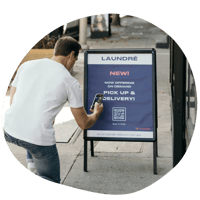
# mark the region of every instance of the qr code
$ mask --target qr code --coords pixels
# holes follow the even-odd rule
[[[113,107],[112,112],[112,120],[115,121],[126,121],[126,108],[124,107]]]

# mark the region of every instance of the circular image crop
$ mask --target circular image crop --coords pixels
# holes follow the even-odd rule
[[[46,35],[36,44],[30,50],[13,73],[3,104],[2,124],[5,139],[11,151],[16,158],[24,166],[34,174],[52,182],[96,193],[109,194],[127,194],[139,191],[153,184],[164,176],[177,165],[186,153],[192,139],[197,115],[197,94],[194,76],[189,62],[180,47],[167,33],[145,20],[134,16],[117,14],[100,14],[83,18],[64,24]]]

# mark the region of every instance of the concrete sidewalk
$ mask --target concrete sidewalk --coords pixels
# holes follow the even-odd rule
[[[76,123],[63,123],[56,126],[56,135],[59,135],[60,141],[57,145],[59,153],[61,166],[61,183],[67,186],[94,192],[108,194],[124,194],[136,192],[150,185],[161,178],[172,169],[172,152],[171,123],[170,103],[169,80],[169,49],[156,49],[155,47],[157,42],[166,42],[166,34],[161,30],[149,23],[139,18],[134,18],[126,17],[121,20],[121,27],[111,27],[112,37],[105,39],[90,39],[90,30],[88,26],[88,39],[87,43],[91,49],[133,48],[155,48],[157,56],[157,79],[158,115],[158,157],[157,159],[158,175],[153,175],[153,144],[142,142],[95,142],[94,149],[95,157],[90,157],[90,149],[88,149],[88,172],[83,172],[83,132],[80,132]],[[73,75],[80,83],[83,92],[84,58],[84,54],[80,52],[79,59],[75,65]],[[26,167],[26,151],[11,144],[8,144],[15,157]],[[61,138],[68,132],[71,132],[67,140]],[[66,103],[65,107],[69,107]]]

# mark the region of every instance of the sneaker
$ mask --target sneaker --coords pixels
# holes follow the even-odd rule
[[[27,169],[31,171],[32,172],[37,175],[38,174],[37,171],[33,162],[29,162],[27,165]]]

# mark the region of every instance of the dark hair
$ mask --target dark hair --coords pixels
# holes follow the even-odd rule
[[[65,56],[69,55],[72,51],[75,51],[75,57],[78,56],[79,52],[80,49],[81,51],[81,46],[78,42],[78,41],[73,38],[69,36],[66,36],[59,38],[55,45],[54,50],[54,55],[57,56]]]

